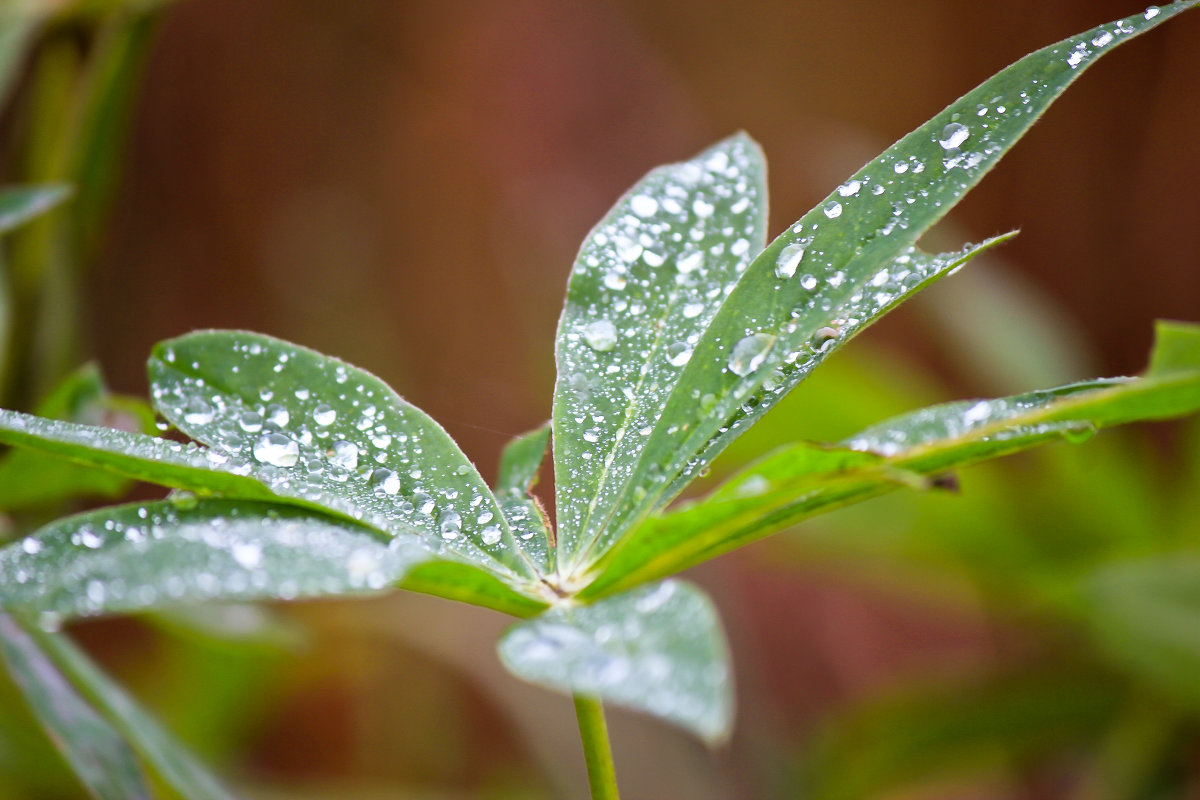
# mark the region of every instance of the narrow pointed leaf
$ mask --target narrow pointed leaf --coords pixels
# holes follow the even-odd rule
[[[620,491],[606,492],[589,517],[587,537],[617,538],[661,504],[725,444],[754,420],[773,396],[792,388],[822,358],[904,296],[945,271],[935,260],[927,261],[911,250],[919,236],[937,221],[982,177],[1083,70],[1120,44],[1195,5],[1180,2],[1099,27],[1029,55],[984,82],[860,170],[776,240],[749,266],[702,336],[662,408],[661,423],[654,428],[634,469],[624,472]],[[576,472],[568,470],[563,478],[574,479]]]
[[[598,569],[598,578],[580,596],[594,597],[666,576],[782,529],[816,513],[905,486],[937,485],[931,478],[960,467],[1060,439],[1084,441],[1099,428],[1141,420],[1164,419],[1200,410],[1200,325],[1161,322],[1151,369],[1140,379],[1119,378],[1091,381],[1006,398],[962,401],[927,408],[870,427],[835,447],[799,442],[770,455],[737,474],[706,499],[642,524]]]
[[[104,469],[136,479],[170,487],[249,498],[266,499],[276,497],[269,487],[247,474],[249,468],[244,460],[202,447],[104,427],[52,420],[0,408],[0,443],[20,446],[81,464]]]
[[[70,682],[140,755],[147,768],[177,797],[189,800],[234,800],[233,796],[181,745],[151,717],[119,686],[100,670],[65,636],[30,627],[28,631],[41,649]]]
[[[553,417],[559,561],[569,566],[579,562],[605,528],[612,496],[625,490],[652,425],[671,425],[673,420],[659,417],[664,403],[717,307],[765,241],[766,205],[765,168],[759,147],[744,136],[734,136],[687,162],[655,169],[632,189],[586,238],[571,275],[556,344],[557,377]],[[679,414],[679,423],[692,418]]]
[[[0,234],[4,234],[17,228],[63,202],[70,194],[69,188],[63,185],[46,185],[44,186],[33,186],[11,187],[0,189]]]
[[[0,614],[0,655],[38,720],[90,795],[101,800],[137,800],[152,797],[144,782],[136,757],[119,734],[83,699],[41,650],[31,636],[8,615]]]
[[[433,550],[457,554],[516,582],[531,582],[536,572],[506,523],[497,500],[462,451],[435,421],[407,402],[376,377],[336,359],[266,336],[238,331],[197,332],[157,345],[149,365],[155,407],[181,431],[229,456],[245,459],[253,475],[281,496],[299,498],[351,516],[392,535],[416,534]]]
[[[522,542],[523,549],[542,575],[552,572],[554,555],[552,528],[543,507],[531,491],[536,482],[549,443],[550,423],[546,424],[514,440],[502,452],[497,482],[496,495],[505,518],[517,539]]]
[[[112,507],[59,520],[0,551],[0,605],[9,610],[39,614],[52,621],[82,616],[115,613],[213,600],[236,601],[373,593],[399,582],[412,567],[431,557],[416,539],[407,537],[389,543],[368,529],[298,509],[247,501],[212,499],[180,504],[168,501]]]
[[[555,608],[509,629],[499,643],[499,653],[504,664],[517,677],[564,692],[587,695],[652,714],[681,726],[712,742],[728,736],[733,716],[732,680],[727,649],[718,618],[707,596],[686,582],[668,581],[601,600],[591,605]]]

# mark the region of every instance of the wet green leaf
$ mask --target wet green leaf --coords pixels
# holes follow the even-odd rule
[[[496,488],[496,496],[504,515],[517,539],[526,543],[525,548],[541,574],[549,574],[552,570],[554,553],[551,537],[551,526],[544,509],[531,491],[536,482],[549,443],[550,423],[546,424],[512,441],[502,452]]]
[[[122,738],[80,695],[42,651],[32,637],[8,615],[0,614],[0,655],[39,721],[90,795],[101,800],[135,800],[152,797],[143,780],[136,757]]]
[[[0,603],[5,609],[38,614],[48,621],[216,600],[280,599],[379,592],[401,581],[412,567],[431,557],[414,537],[387,541],[371,530],[310,512],[269,504],[219,499],[181,499],[112,507],[59,520],[0,550]]]
[[[708,597],[685,582],[668,581],[604,599],[588,606],[559,607],[510,628],[500,641],[499,652],[504,665],[518,677],[564,692],[586,695],[653,714],[679,725],[713,742],[727,737],[733,718],[732,680],[727,649],[719,620]]]
[[[801,442],[784,448],[742,471],[704,500],[650,520],[614,549],[582,596],[597,596],[670,574],[780,530],[814,514],[904,486],[937,486],[939,475],[956,468],[1056,440],[1083,441],[1103,426],[1182,415],[1200,408],[1200,325],[1165,323],[1159,326],[1160,344],[1151,359],[1152,368],[1140,379],[1121,378],[1086,382],[1006,398],[962,401],[927,408],[873,426],[833,447]]]
[[[523,540],[515,539],[492,492],[460,449],[436,422],[408,403],[376,377],[336,359],[269,337],[245,332],[215,331],[195,333],[157,345],[149,363],[154,405],[176,428],[232,459],[242,459],[251,474],[279,496],[298,499],[362,521],[393,536],[416,535],[432,550],[465,558],[517,583],[532,583],[537,577]]]
[[[988,79],[857,172],[754,259],[703,333],[664,402],[656,395],[662,413],[649,436],[639,444],[634,466],[623,465],[620,485],[596,494],[585,518],[575,505],[561,525],[587,531],[580,539],[609,545],[667,500],[737,435],[835,349],[906,296],[953,269],[954,259],[927,256],[913,249],[917,239],[967,193],[1081,72],[1113,48],[1195,4],[1178,3],[1099,27],[1033,53]],[[614,407],[595,402],[570,409],[577,418],[597,414],[609,419]],[[570,461],[559,464],[559,482],[578,480],[581,471]],[[560,359],[560,395],[576,364]],[[585,378],[599,380],[604,370],[583,362]],[[556,437],[556,448],[568,446]]]
[[[766,211],[765,167],[759,147],[745,136],[734,136],[686,162],[655,169],[626,194],[585,240],[571,275],[556,344],[557,376],[553,412],[559,567],[565,571],[594,556],[610,537],[613,500],[642,485],[634,481],[636,465],[652,426],[673,424],[661,410],[718,306],[765,241]],[[695,398],[686,418],[693,418]]]

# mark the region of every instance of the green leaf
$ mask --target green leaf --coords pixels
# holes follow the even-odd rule
[[[0,653],[14,681],[18,685],[37,718],[90,795],[101,800],[134,800],[151,796],[144,783],[136,757],[121,737],[74,689],[26,631],[7,615],[0,614]]]
[[[9,187],[0,190],[0,234],[8,233],[65,201],[70,196],[70,189],[63,185],[46,185],[42,186]]]
[[[560,566],[567,571],[589,558],[608,526],[613,497],[625,493],[650,429],[671,424],[661,410],[718,306],[765,241],[766,209],[765,167],[759,147],[743,134],[724,141],[687,162],[656,168],[626,194],[584,241],[570,279],[556,343],[557,378],[552,415]]]
[[[107,471],[70,463],[27,449],[16,449],[0,457],[0,509],[11,510],[63,502],[79,496],[114,497],[129,489],[130,481],[125,477]],[[108,394],[97,369],[89,364],[67,377],[35,410],[39,416],[82,423],[101,424],[107,421],[118,421],[131,428],[151,418],[146,408],[146,415],[125,412],[140,410],[131,400],[114,398]]]
[[[233,800],[233,798],[207,770],[165,731],[121,688],[96,667],[67,637],[30,627],[29,632],[41,649],[64,675],[109,722],[139,754],[150,771],[181,800]]]
[[[1150,360],[1155,365],[1143,378],[1095,380],[1006,398],[956,402],[927,408],[870,427],[835,447],[800,442],[782,449],[737,474],[706,499],[661,517],[651,518],[611,552],[598,568],[598,577],[580,596],[594,597],[660,578],[782,529],[819,512],[905,486],[937,486],[933,478],[949,470],[1058,439],[1085,441],[1099,428],[1137,420],[1161,419],[1200,410],[1200,334],[1200,325],[1173,323],[1159,327],[1161,343]]]
[[[530,490],[537,483],[538,473],[547,449],[551,430],[550,423],[546,424],[517,438],[507,445],[502,453],[497,482],[496,495],[504,515],[516,537],[525,543],[525,550],[534,560],[540,574],[547,574],[552,570],[553,548],[552,528],[544,508]]]
[[[622,460],[620,485],[598,494],[585,519],[576,503],[568,507],[563,527],[584,528],[580,541],[613,542],[656,508],[661,507],[734,436],[758,418],[779,394],[790,389],[827,355],[909,293],[953,269],[956,259],[926,256],[912,249],[920,235],[942,217],[999,159],[1083,70],[1120,44],[1194,5],[1180,2],[1099,27],[1033,53],[990,78],[861,169],[763,251],[746,270],[700,338],[665,402],[656,394],[655,410],[662,412],[632,465]],[[612,414],[612,406],[596,403],[580,408],[555,408],[555,450],[570,445],[560,440],[559,420]],[[560,394],[575,369],[588,380],[600,380],[600,364],[560,360]],[[560,486],[595,472],[569,459],[560,464]]]
[[[538,617],[511,627],[499,642],[499,653],[506,668],[522,679],[568,693],[591,696],[656,715],[681,726],[712,742],[728,736],[733,716],[732,684],[727,649],[717,616],[706,594],[684,582],[668,581],[608,598],[590,605],[556,607]]]
[[[27,448],[81,464],[104,469],[139,480],[204,493],[225,494],[254,499],[276,499],[274,493],[260,481],[246,475],[250,469],[244,460],[202,447],[100,426],[76,424],[0,409],[0,442]]]
[[[537,575],[524,541],[514,537],[494,495],[456,444],[436,422],[407,402],[376,377],[336,359],[267,336],[237,331],[197,332],[157,345],[149,363],[154,405],[175,427],[229,457],[244,460],[252,475],[281,497],[295,498],[352,517],[393,536],[417,535],[430,549],[468,559],[518,586],[534,584]]]
[[[385,542],[373,531],[311,512],[270,504],[220,499],[200,500],[181,498],[174,500],[107,508],[59,520],[0,551],[0,603],[5,609],[39,614],[50,623],[73,617],[115,613],[214,600],[279,599],[378,592],[400,581],[412,567],[431,557],[414,537]]]

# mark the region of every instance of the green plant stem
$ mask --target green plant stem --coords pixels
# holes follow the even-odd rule
[[[598,698],[578,694],[573,696],[585,756],[592,800],[619,800],[619,795],[611,749],[602,703]]]

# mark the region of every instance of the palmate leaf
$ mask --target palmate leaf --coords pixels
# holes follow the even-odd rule
[[[766,207],[765,167],[759,147],[744,136],[734,136],[687,162],[655,169],[626,194],[585,240],[571,275],[556,343],[557,381],[554,395],[553,426],[559,570],[565,574],[602,545],[614,497],[627,489],[644,444],[703,331],[752,258],[765,245]]]
[[[0,656],[40,723],[90,795],[101,800],[147,800],[152,796],[145,784],[135,755],[123,739],[78,693],[39,647],[33,638],[8,615],[0,613]]]
[[[656,394],[655,421],[646,438],[635,439],[637,452],[621,459],[619,476],[591,499],[584,515],[573,504],[559,535],[589,542],[596,557],[656,508],[660,508],[734,437],[771,405],[771,400],[803,379],[823,358],[905,296],[954,268],[954,260],[927,256],[912,249],[919,236],[945,214],[980,179],[1084,69],[1118,45],[1196,4],[1180,2],[1104,25],[1031,54],[992,77],[866,165],[756,257],[699,338],[665,399]],[[581,468],[568,454],[584,450],[580,442],[563,441],[556,405],[555,451],[560,479],[578,480]],[[594,401],[569,409],[585,426],[592,414],[608,419],[615,404]],[[563,333],[570,331],[570,301],[560,333],[560,389],[570,382],[574,364],[561,358]],[[613,397],[607,381],[587,391],[591,398]],[[577,557],[567,563],[578,571],[588,570],[587,558]],[[617,385],[637,386],[618,370]],[[598,381],[605,370],[593,368],[586,376]]]
[[[498,649],[506,668],[524,679],[570,693],[593,696],[665,718],[715,743],[728,735],[734,713],[728,652],[716,613],[706,595],[683,581],[664,581],[584,606],[555,608],[536,618],[513,626],[504,634]]]
[[[336,359],[269,337],[245,332],[215,331],[195,333],[157,345],[149,363],[153,400],[160,413],[187,435],[230,457],[243,459],[252,474],[279,496],[300,499],[352,517],[394,536],[416,535],[434,552],[449,553],[491,570],[516,585],[534,585],[539,577],[537,564],[544,562],[544,540],[515,538],[495,496],[460,449],[435,421],[408,403],[376,377]]]
[[[580,596],[595,597],[665,576],[780,530],[814,514],[906,486],[935,486],[935,477],[956,468],[1064,438],[1079,441],[1090,437],[1098,428],[1139,420],[1163,419],[1200,410],[1200,326],[1160,322],[1156,347],[1145,377],[1090,381],[1006,398],[964,401],[931,407],[872,426],[834,447],[802,442],[787,446],[737,474],[703,500],[647,521],[602,562],[599,576]]]

